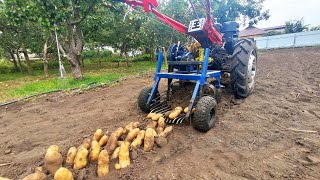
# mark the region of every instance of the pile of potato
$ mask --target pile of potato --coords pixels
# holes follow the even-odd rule
[[[143,147],[144,152],[148,152],[153,149],[155,142],[155,138],[165,138],[172,132],[173,128],[171,125],[166,127],[165,120],[161,114],[149,114],[148,118],[152,119],[151,123],[146,126],[145,130],[139,128],[141,123],[137,122],[132,122],[124,127],[120,127],[109,135],[108,132],[104,133],[101,129],[96,130],[91,139],[87,138],[78,148],[72,147],[69,149],[65,159],[65,164],[63,161],[63,157],[58,146],[57,145],[53,145],[48,148],[44,158],[44,167],[50,174],[54,176],[54,180],[74,180],[73,175],[70,170],[63,166],[63,164],[76,170],[84,168],[90,163],[98,163],[97,172],[97,177],[105,177],[109,172],[109,167],[110,161],[116,161],[114,168],[117,170],[130,166],[130,150]],[[38,167],[34,173],[27,176],[22,180],[41,180],[45,179],[47,175],[43,171],[42,167]]]

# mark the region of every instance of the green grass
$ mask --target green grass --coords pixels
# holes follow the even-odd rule
[[[122,77],[136,75],[140,73],[145,72],[154,71],[156,66],[156,62],[149,61],[139,62],[132,62],[128,67],[125,63],[121,63],[119,68],[115,63],[107,62],[103,63],[101,68],[95,61],[88,61],[82,69],[84,76],[84,80],[74,80],[70,71],[69,65],[65,61],[65,68],[67,71],[67,77],[63,79],[58,78],[58,69],[50,69],[49,72],[50,76],[44,79],[42,70],[36,70],[34,75],[30,75],[19,73],[14,73],[0,74],[0,102],[8,101],[14,99],[38,93],[60,89],[67,90],[74,88],[86,87],[90,84],[94,83],[95,84],[105,83],[116,80]]]

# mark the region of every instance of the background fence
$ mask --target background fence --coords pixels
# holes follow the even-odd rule
[[[258,49],[266,49],[285,48],[289,48],[311,46],[316,46],[320,45],[320,31],[311,31],[309,32],[305,32],[288,34],[271,36],[255,38]]]

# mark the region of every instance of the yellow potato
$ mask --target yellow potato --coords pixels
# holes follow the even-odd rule
[[[43,170],[42,167],[37,167],[35,171],[35,173],[29,175],[22,179],[23,180],[44,180],[48,177],[47,176],[44,172],[43,174]],[[5,178],[1,178],[0,176],[0,180],[9,180]]]
[[[155,129],[157,125],[157,122],[155,121],[153,121],[149,123],[146,127],[146,129],[150,128]]]
[[[54,180],[74,180],[74,178],[72,174],[67,168],[62,167],[58,169],[54,176]]]
[[[68,151],[66,160],[66,164],[72,165],[74,163],[74,159],[76,155],[77,151],[76,147],[71,147]]]
[[[120,164],[116,163],[114,167],[115,167],[116,170],[120,170],[121,168]]]
[[[159,133],[163,132],[165,125],[165,119],[162,117],[160,117],[158,121],[157,133]]]
[[[167,126],[161,134],[160,132],[158,136],[161,137],[166,137],[172,132],[173,128],[172,126],[168,126],[168,128]]]
[[[131,147],[134,148],[135,148],[139,147],[142,143],[143,140],[145,136],[145,130],[141,130],[138,134],[136,139],[131,143]]]
[[[107,142],[109,138],[107,134],[107,133],[99,140],[99,144],[101,148],[102,147],[107,144]]]
[[[136,138],[140,130],[139,128],[134,128],[136,129],[131,130],[128,134],[125,140],[125,142],[130,142],[135,138]]]
[[[97,171],[98,177],[102,177],[106,176],[109,172],[109,155],[107,151],[106,150],[102,150],[99,155],[98,162],[98,167]]]
[[[121,168],[125,168],[130,165],[130,161],[129,148],[130,143],[129,142],[125,142],[121,144],[119,152],[119,164]]]
[[[103,133],[102,129],[97,129],[94,134],[93,139],[94,140],[99,141],[103,135]]]
[[[120,146],[116,148],[113,153],[111,157],[112,161],[114,159],[116,159],[120,156],[119,155]]]
[[[87,150],[84,146],[80,146],[77,152],[76,156],[74,160],[74,169],[81,169],[85,167],[86,167],[87,163],[87,157],[89,153],[88,148]]]
[[[120,128],[119,128],[114,132],[111,134],[106,146],[105,147],[105,148],[108,152],[110,156],[111,155],[116,147],[117,147],[117,142],[119,137],[122,135],[123,129],[121,126]]]
[[[138,122],[131,122],[131,123],[127,125],[124,129],[122,133],[123,135],[128,134],[131,130],[140,126],[140,123]]]
[[[88,138],[86,138],[82,144],[81,146],[86,147],[84,148],[89,149],[91,145],[91,140]],[[79,148],[80,148],[80,147],[79,146]]]
[[[169,117],[170,119],[174,119],[178,117],[181,113],[183,109],[181,107],[177,107],[170,113]]]
[[[92,140],[91,151],[89,156],[91,161],[95,161],[98,160],[99,155],[100,151],[100,147],[99,143],[95,140],[93,142]]]
[[[188,112],[188,108],[187,106],[184,110],[184,113],[187,113]],[[193,108],[191,112],[193,112],[191,113],[195,112],[195,108]]]
[[[147,152],[151,151],[153,147],[154,143],[154,139],[155,133],[154,129],[150,128],[148,128],[145,133],[144,142],[144,151]]]
[[[44,159],[44,163],[46,168],[50,173],[50,174],[54,175],[57,170],[62,166],[62,163],[63,159],[61,153],[59,151],[59,147],[55,145],[51,146],[50,146],[47,151]]]
[[[155,113],[149,113],[147,116],[148,119],[150,119],[155,115],[157,114]]]
[[[163,117],[163,114],[157,114],[153,116],[152,119],[153,121],[157,121],[160,117]]]

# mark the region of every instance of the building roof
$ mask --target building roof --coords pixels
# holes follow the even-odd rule
[[[267,31],[280,30],[284,29],[287,27],[284,25],[280,25],[282,26],[277,26],[265,28],[263,28],[261,29]]]
[[[250,26],[245,29],[239,32],[239,36],[242,37],[250,36],[261,35],[266,33],[266,31],[262,29],[260,29],[254,26]]]

